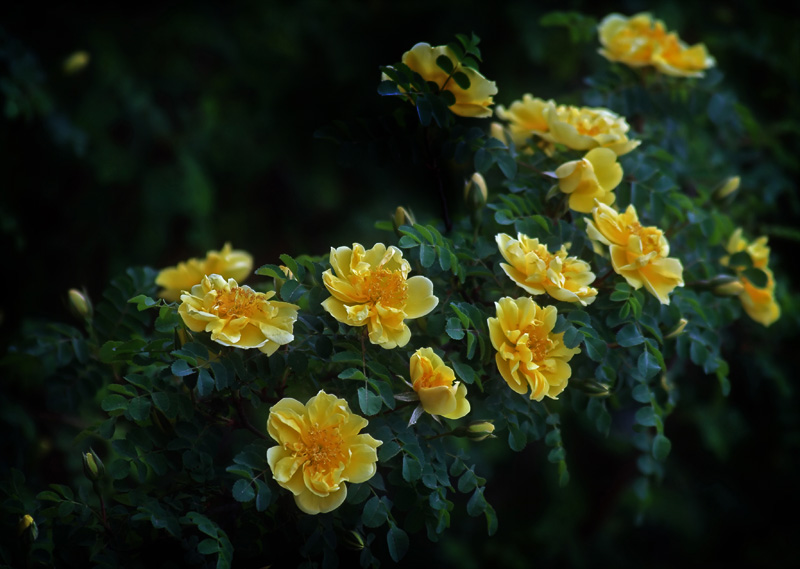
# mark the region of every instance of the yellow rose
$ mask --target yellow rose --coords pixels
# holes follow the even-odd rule
[[[468,67],[460,65],[456,56],[448,46],[433,47],[427,43],[418,43],[402,55],[402,62],[412,70],[420,74],[425,81],[436,83],[440,90],[450,91],[456,99],[454,104],[449,107],[453,113],[460,116],[484,118],[492,116],[492,110],[488,107],[493,104],[493,97],[498,92],[495,82],[487,80],[477,71]],[[447,56],[452,62],[456,72],[463,72],[469,80],[470,84],[468,89],[463,89],[443,70],[437,65],[436,60],[441,55]]]
[[[200,283],[204,276],[216,273],[226,279],[230,278],[240,282],[245,280],[252,271],[253,261],[251,254],[241,250],[233,250],[230,243],[226,243],[221,251],[209,251],[205,259],[192,258],[185,262],[181,262],[175,267],[170,267],[162,270],[156,278],[156,284],[165,288],[158,295],[171,302],[178,300],[183,292]]]
[[[420,348],[410,358],[410,375],[414,391],[418,394],[423,409],[429,414],[442,416],[449,419],[457,419],[466,415],[470,410],[470,405],[466,398],[467,390],[465,385],[455,380],[455,374],[431,348]]]
[[[380,242],[367,252],[362,245],[355,243],[352,248],[342,247],[331,249],[330,262],[332,268],[323,273],[324,284],[332,296],[322,302],[322,306],[338,321],[351,326],[367,326],[370,341],[387,349],[405,346],[410,338],[410,330],[404,321],[426,315],[438,305],[438,298],[433,295],[433,283],[423,276],[408,277],[411,265],[402,256],[402,252],[394,246],[387,247]]]
[[[514,299],[505,296],[496,303],[496,317],[487,319],[492,346],[497,350],[496,363],[503,378],[512,390],[524,395],[531,389],[530,398],[540,401],[546,396],[555,399],[565,388],[572,371],[568,363],[581,349],[565,347],[562,333],[552,333],[557,317],[557,310],[554,306],[541,307],[529,297]]]
[[[508,123],[512,139],[515,145],[520,148],[528,146],[528,139],[533,135],[538,136],[550,129],[545,114],[545,110],[553,101],[545,101],[528,94],[524,94],[522,100],[514,101],[507,110],[502,106],[497,107],[497,116]]]
[[[750,243],[742,237],[742,228],[737,228],[729,239],[726,248],[730,255],[746,250],[751,259],[753,266],[765,272],[767,276],[767,285],[762,288],[756,287],[743,273],[745,269],[743,267],[737,268],[737,273],[743,288],[739,298],[745,311],[751,319],[765,326],[769,326],[779,318],[781,313],[780,308],[774,298],[775,283],[773,273],[768,267],[770,250],[767,244],[767,237],[763,236]],[[720,260],[723,265],[728,266],[730,257],[726,256]]]
[[[643,227],[639,222],[635,207],[630,204],[624,213],[618,213],[605,204],[598,203],[593,211],[593,220],[587,219],[587,231],[590,238],[603,244],[609,246],[612,265],[615,271],[626,279],[629,284],[638,290],[643,286],[663,304],[669,304],[669,295],[675,287],[684,285],[682,264],[678,259],[669,257],[669,245],[661,230],[654,226]]]
[[[569,208],[582,213],[590,213],[594,207],[594,199],[607,205],[613,204],[616,197],[613,191],[621,182],[623,175],[622,167],[617,161],[617,155],[611,150],[607,148],[595,148],[586,153],[583,159],[563,164],[554,172],[559,179],[559,190],[569,195]]]
[[[678,38],[677,34],[668,32],[661,20],[652,20],[649,14],[642,13],[629,18],[616,14],[609,14],[598,26],[599,39],[603,47],[598,52],[607,59],[623,63],[632,67],[654,66],[658,71],[668,75],[686,77],[699,77],[703,75],[702,71],[715,65],[715,59],[708,54],[704,45],[700,44],[689,47]]]
[[[368,480],[376,473],[377,449],[382,443],[368,434],[358,433],[369,424],[367,420],[351,412],[346,401],[321,391],[304,405],[293,398],[283,398],[271,408],[267,423],[268,433],[279,444],[267,450],[268,464],[277,483],[292,492],[297,505],[303,512],[313,515],[332,511],[343,503],[347,493],[346,482],[362,483]]]
[[[187,327],[195,332],[207,331],[211,333],[211,339],[221,344],[242,349],[256,348],[270,356],[282,345],[287,344],[293,340],[293,325],[297,318],[297,305],[271,300],[275,292],[259,293],[247,286],[239,286],[234,279],[226,280],[217,273],[203,277],[201,283],[192,287],[191,293],[183,293],[178,311]]]
[[[534,295],[546,293],[559,300],[570,302],[578,302],[585,306],[593,302],[597,294],[597,290],[589,286],[596,278],[587,263],[573,256],[567,258],[567,249],[563,246],[555,253],[551,254],[544,244],[521,233],[516,240],[506,234],[502,233],[496,236],[497,245],[503,257],[509,264],[501,263],[501,268],[515,283],[529,293]]]
[[[626,120],[610,110],[603,108],[578,107],[566,105],[556,106],[551,100],[543,111],[547,120],[548,130],[538,135],[552,143],[559,143],[575,150],[587,150],[599,147],[608,148],[612,150],[619,156],[627,153],[639,146],[640,140],[629,140],[627,134],[630,128]]]

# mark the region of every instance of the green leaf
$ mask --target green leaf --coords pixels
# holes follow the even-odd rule
[[[467,503],[467,511],[468,515],[475,517],[483,513],[487,504],[484,495],[485,487],[477,487]]]
[[[404,530],[392,523],[387,533],[387,543],[390,555],[393,561],[397,563],[406,555],[409,547],[409,541],[408,536]]]
[[[489,151],[483,148],[479,148],[475,153],[473,158],[474,168],[477,172],[485,173],[491,166],[493,162],[493,158]]]
[[[641,408],[636,412],[635,417],[635,422],[640,425],[648,427],[652,427],[656,426],[657,422],[657,418],[654,410],[652,406],[646,406]]]
[[[644,338],[638,328],[633,324],[624,325],[617,333],[616,337],[618,345],[625,347],[631,347],[644,343]]]
[[[642,378],[646,380],[652,378],[662,370],[656,359],[647,349],[639,355],[637,362],[637,369]]]
[[[381,397],[365,387],[360,387],[358,390],[358,397],[359,405],[363,413],[369,416],[377,414],[380,410],[382,405],[382,401]]]
[[[467,384],[473,384],[478,376],[477,372],[473,368],[467,364],[455,361],[451,361],[454,370],[458,376],[462,381]]]
[[[745,269],[742,274],[746,278],[757,288],[763,288],[767,287],[768,283],[768,276],[766,272],[761,269],[750,267],[752,268]]]
[[[556,463],[565,460],[566,456],[566,449],[562,446],[554,448],[549,452],[548,457],[548,461],[552,463]]]
[[[753,262],[751,257],[749,253],[745,250],[734,253],[728,259],[728,266],[734,268],[748,268],[753,266]]]
[[[397,85],[394,81],[384,80],[379,83],[377,90],[378,94],[385,96],[389,96],[402,95],[403,93],[401,89]]]
[[[435,260],[435,251],[433,247],[429,245],[425,244],[420,244],[420,261],[423,267],[428,268],[434,264]]]
[[[459,319],[454,317],[452,317],[447,320],[447,324],[445,330],[449,337],[455,340],[460,340],[464,338],[465,332]]]
[[[111,394],[103,399],[101,403],[101,407],[104,411],[111,412],[109,411],[123,410],[127,408],[129,400],[123,396],[118,394]]]
[[[436,60],[437,66],[449,75],[453,72],[454,68],[453,62],[445,55],[439,55]]]
[[[586,351],[589,358],[595,362],[599,362],[603,360],[606,354],[608,348],[606,342],[601,340],[587,337],[583,339]]]
[[[248,502],[254,499],[256,494],[254,489],[249,480],[241,479],[235,482],[232,489],[232,494],[235,500],[242,502]]]
[[[407,454],[403,456],[402,469],[402,475],[404,480],[411,483],[419,480],[422,474],[422,467],[419,460]]]
[[[452,75],[452,79],[461,89],[465,90],[469,89],[471,83],[467,75],[464,72],[458,71]]]
[[[362,512],[362,522],[366,527],[375,528],[379,527],[388,521],[388,511],[384,504],[378,496],[372,496],[364,505]]]
[[[171,366],[171,371],[173,375],[180,377],[188,376],[196,372],[189,365],[185,360],[180,359],[173,362]]]
[[[424,126],[430,125],[432,114],[432,105],[429,99],[424,95],[420,95],[416,97],[416,107],[420,122]]]
[[[214,386],[214,381],[206,368],[199,368],[198,371],[197,392],[200,397],[207,397],[213,392]]]
[[[654,458],[659,461],[663,461],[668,455],[671,449],[671,441],[665,436],[659,432],[654,438],[652,452]]]
[[[209,555],[218,553],[220,550],[220,546],[218,540],[210,538],[206,538],[198,544],[198,552],[203,555]]]
[[[149,398],[145,396],[140,396],[131,400],[128,406],[128,412],[135,421],[144,421],[149,415],[152,403]]]

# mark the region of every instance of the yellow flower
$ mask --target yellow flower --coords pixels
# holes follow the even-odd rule
[[[607,59],[623,63],[632,67],[641,67],[651,65],[664,74],[686,77],[699,77],[703,75],[702,71],[715,65],[715,59],[708,54],[704,45],[700,44],[689,47],[678,38],[677,34],[667,32],[664,23],[659,20],[653,20],[649,14],[641,13],[628,18],[618,14],[609,14],[598,26],[599,39],[603,47],[598,52]]]
[[[564,163],[556,169],[555,173],[559,180],[559,187],[562,192],[569,195],[569,208],[582,213],[590,213],[594,206],[594,199],[607,205],[613,204],[616,197],[613,191],[621,182],[623,175],[622,167],[617,161],[617,155],[611,150],[607,148],[595,148],[586,153],[583,159]]]
[[[156,284],[165,288],[158,295],[171,302],[178,300],[183,292],[200,283],[205,275],[218,274],[227,279],[231,278],[238,282],[243,281],[248,277],[252,270],[253,260],[250,254],[241,250],[233,250],[230,243],[226,243],[221,251],[209,251],[205,259],[192,258],[185,262],[181,262],[175,267],[170,267],[162,270],[156,278]]]
[[[581,349],[566,347],[563,341],[564,333],[552,333],[557,317],[557,310],[554,306],[541,307],[529,297],[514,299],[505,297],[496,302],[496,317],[487,319],[491,341],[496,351],[496,364],[503,378],[512,390],[524,395],[531,389],[530,398],[540,401],[546,396],[555,399],[565,388],[572,371],[568,363]]]
[[[506,234],[502,233],[496,236],[497,245],[503,257],[509,264],[501,263],[501,268],[516,284],[532,295],[547,294],[559,300],[570,302],[578,302],[585,306],[593,302],[597,294],[597,290],[589,286],[596,278],[587,263],[573,256],[567,258],[567,248],[563,246],[555,253],[550,253],[544,244],[521,233],[516,240]]]
[[[287,344],[293,340],[293,325],[297,318],[298,305],[270,300],[275,292],[259,293],[247,286],[239,286],[234,279],[226,280],[216,273],[202,278],[201,283],[192,287],[191,293],[183,293],[178,311],[187,327],[195,332],[205,331],[211,333],[211,339],[221,344],[242,349],[256,348],[270,356],[282,345]]]
[[[627,153],[639,146],[640,140],[629,140],[627,134],[630,128],[626,120],[610,110],[603,108],[578,107],[566,105],[556,106],[551,100],[543,111],[549,128],[538,136],[552,143],[559,143],[575,150],[587,150],[599,147],[608,148],[612,150],[619,156]]]
[[[528,146],[528,139],[534,135],[538,136],[550,129],[544,111],[554,102],[535,98],[530,94],[524,94],[522,100],[514,101],[507,110],[502,106],[497,107],[497,116],[508,123],[512,139],[515,145],[520,148]]]
[[[297,505],[304,513],[313,514],[331,512],[342,504],[347,494],[346,482],[359,483],[367,481],[376,473],[377,449],[382,443],[368,434],[358,433],[369,424],[367,420],[351,412],[346,401],[321,391],[304,405],[293,398],[283,398],[271,408],[267,424],[269,435],[279,444],[267,450],[268,464],[278,484],[292,492]]]
[[[437,83],[440,90],[448,90],[455,96],[456,102],[448,108],[458,116],[483,118],[492,116],[492,110],[488,107],[493,104],[493,97],[498,92],[495,82],[487,80],[477,71],[468,67],[460,65],[454,52],[447,46],[432,47],[429,43],[418,43],[402,55],[402,62],[412,70],[420,74],[425,81]],[[468,89],[463,89],[443,70],[437,65],[436,60],[441,55],[447,56],[452,62],[456,72],[463,72],[469,80],[470,84]]]
[[[675,287],[684,285],[682,264],[678,259],[669,257],[669,245],[661,230],[654,226],[643,227],[639,222],[635,207],[630,204],[624,213],[618,213],[605,204],[598,203],[593,211],[593,221],[587,219],[587,231],[590,238],[603,244],[609,246],[612,265],[615,271],[626,279],[629,284],[637,289],[643,286],[663,304],[669,304],[669,295]]]
[[[466,398],[467,390],[465,385],[455,380],[455,374],[431,348],[420,348],[410,358],[410,375],[413,387],[419,396],[422,407],[428,414],[444,416],[449,419],[457,419],[466,415],[470,409],[470,405]]]
[[[764,271],[767,276],[767,285],[762,288],[756,287],[744,274],[745,267],[737,268],[737,273],[744,290],[739,294],[739,298],[745,311],[751,319],[765,326],[769,326],[779,318],[781,313],[780,308],[774,298],[775,283],[773,273],[768,267],[770,250],[767,244],[767,237],[763,236],[750,243],[742,237],[742,228],[737,228],[729,239],[726,248],[730,255],[746,250],[752,261],[753,267]],[[723,265],[728,266],[730,257],[726,256],[720,260]]]
[[[763,269],[767,268],[769,260],[770,250],[767,244],[768,240],[767,236],[762,236],[751,243],[742,237],[743,232],[742,228],[737,228],[730,237],[726,246],[728,253],[732,255],[742,251],[746,251],[750,257],[755,268]],[[728,266],[729,258],[730,257],[726,256],[721,259],[723,265]]]
[[[437,306],[438,298],[433,295],[433,283],[423,276],[408,277],[411,265],[402,256],[402,252],[394,246],[387,247],[380,242],[367,252],[362,245],[355,243],[352,248],[342,247],[331,249],[330,262],[332,268],[323,273],[324,284],[332,295],[321,304],[337,321],[353,326],[367,326],[370,341],[387,349],[405,346],[410,338],[410,330],[403,320],[417,318],[427,314]]]

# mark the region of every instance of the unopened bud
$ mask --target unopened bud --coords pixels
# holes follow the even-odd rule
[[[574,382],[575,387],[576,387],[582,391],[587,395],[591,397],[608,397],[611,393],[608,385],[593,379],[588,379],[586,380],[578,380]]]
[[[713,294],[717,296],[738,296],[744,292],[745,288],[743,284],[738,278],[725,283],[717,285],[712,291]]]
[[[396,234],[400,237],[399,228],[404,225],[413,226],[416,222],[413,213],[401,206],[398,206],[392,216],[392,223]]]
[[[476,172],[472,176],[465,184],[464,189],[464,198],[469,207],[474,211],[478,211],[484,207],[488,199],[488,195],[487,186],[484,178],[480,173]]]
[[[83,468],[86,478],[93,482],[97,481],[104,475],[105,471],[104,464],[90,448],[90,451],[83,454]]]
[[[689,321],[685,318],[681,318],[677,325],[663,337],[666,339],[668,339],[676,337],[682,333]]]
[[[349,549],[358,551],[363,550],[365,546],[365,542],[363,536],[356,530],[351,530],[344,536],[344,540],[345,546]]]
[[[734,176],[727,179],[713,194],[713,198],[717,200],[721,200],[725,198],[730,195],[738,189],[740,185],[740,176]]]
[[[472,421],[466,425],[458,427],[453,431],[453,435],[460,437],[466,437],[472,440],[479,441],[483,440],[489,437],[494,438],[493,432],[496,428],[491,421]]]
[[[69,289],[68,294],[70,305],[75,314],[81,318],[86,319],[90,319],[93,311],[91,302],[85,292],[78,291],[77,289]]]
[[[17,528],[18,536],[24,541],[31,543],[37,539],[38,535],[38,528],[36,522],[30,515],[27,514],[20,518]]]
[[[507,147],[509,146],[505,131],[502,124],[498,122],[492,122],[490,126],[490,136],[500,141]]]
[[[74,74],[84,69],[90,61],[90,56],[88,52],[81,50],[82,51],[77,51],[70,55],[63,63],[63,70],[65,74]]]

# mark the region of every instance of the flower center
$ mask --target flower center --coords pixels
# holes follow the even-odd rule
[[[628,226],[631,233],[640,237],[642,244],[642,250],[645,255],[654,251],[659,252],[661,249],[661,240],[663,233],[661,230],[653,226],[643,227],[640,223],[636,222]]]
[[[216,304],[213,306],[219,317],[227,318],[252,317],[254,313],[259,310],[260,302],[259,295],[250,289],[239,287],[234,287],[228,292],[224,292],[218,295]]]
[[[408,286],[404,276],[400,271],[393,271],[382,268],[378,268],[370,273],[365,280],[366,295],[375,304],[379,303],[389,307],[399,308],[405,305],[407,298],[407,290]]]
[[[531,353],[533,361],[538,363],[544,360],[553,343],[547,335],[539,335],[536,330],[532,328],[528,328],[525,332],[528,338],[526,344]]]
[[[306,431],[302,441],[295,444],[294,455],[305,459],[313,469],[324,472],[333,470],[344,462],[343,441],[338,426],[331,426],[320,428],[318,424],[314,425]]]

